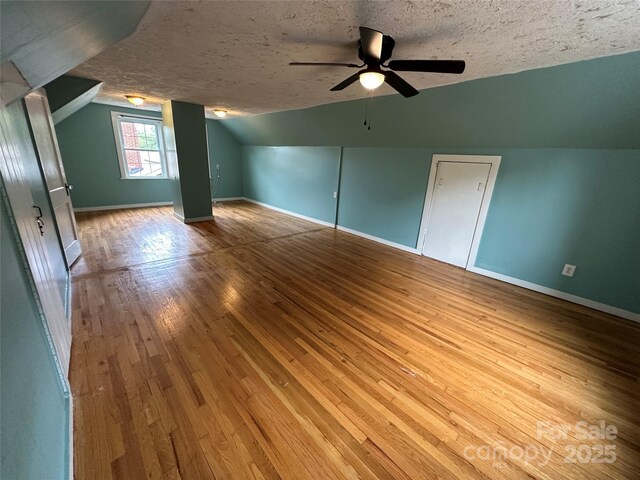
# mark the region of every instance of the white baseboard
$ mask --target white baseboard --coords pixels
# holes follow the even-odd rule
[[[210,216],[197,217],[185,219],[183,219],[183,222],[187,224],[191,223],[195,223],[204,221],[213,220],[214,216],[212,215],[208,215]]]
[[[121,209],[144,208],[164,206],[170,206],[174,204],[171,200],[167,202],[160,202],[144,203],[132,204],[110,205],[104,206],[84,207],[74,208],[74,212],[88,212],[93,211],[114,210]],[[231,201],[246,200],[245,197],[226,197],[222,198],[211,199],[213,203],[218,202],[226,202]]]
[[[69,426],[68,433],[68,476],[69,480],[74,480],[74,437],[73,430],[74,432],[73,424],[74,426],[73,407],[73,395],[71,391],[70,385],[68,383],[69,393],[67,405],[68,425]]]
[[[332,228],[335,228],[335,224],[310,217],[277,207],[261,202],[248,198],[244,197],[243,199],[251,203],[257,204],[266,208],[274,210],[279,212],[315,223]]]
[[[385,245],[411,253],[420,255],[420,251],[418,249],[406,246],[401,244],[386,240],[382,238],[373,236],[359,231],[354,230],[338,225],[337,224],[336,229],[342,231],[374,241]]]
[[[185,218],[177,213],[178,212],[174,212],[174,217],[186,224],[195,223],[204,221],[213,220],[215,216],[211,215],[201,217]]]
[[[216,198],[212,199],[212,203],[222,202],[237,201],[242,200],[246,200],[245,197],[223,197],[221,198]]]
[[[243,197],[244,200],[279,212],[326,226],[332,228],[365,238],[391,247],[415,254],[420,254],[419,250],[415,248],[409,247],[361,232],[354,230],[345,227],[306,216],[261,202],[249,198]]]
[[[523,280],[498,273],[478,267],[473,266],[467,268],[468,271],[492,278],[531,290],[561,299],[620,317],[640,323],[640,314],[636,313],[581,297]]]
[[[169,206],[174,204],[170,201],[168,202],[158,202],[148,203],[128,204],[114,205],[102,206],[86,207],[74,208],[74,212],[88,212],[92,211],[115,210],[121,209],[144,208],[164,206]]]

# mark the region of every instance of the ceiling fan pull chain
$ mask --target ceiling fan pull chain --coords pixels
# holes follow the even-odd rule
[[[368,100],[365,104],[365,110],[364,121],[363,125],[366,126],[367,126],[367,122],[368,108],[369,104]]]
[[[369,91],[369,98],[365,105],[365,106],[364,127],[365,125],[370,132],[371,128],[370,121],[369,124],[367,120],[368,116],[369,106],[372,101],[373,95],[373,91]]]
[[[372,105],[373,93],[374,93],[372,89],[369,93],[369,98],[367,111],[369,110]],[[369,132],[371,129],[371,123],[370,120],[367,128]]]

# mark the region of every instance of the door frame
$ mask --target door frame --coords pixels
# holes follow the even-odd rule
[[[420,255],[424,255],[424,246],[433,200],[438,162],[465,163],[479,163],[490,164],[490,170],[477,221],[467,262],[464,268],[468,269],[474,266],[489,207],[496,181],[497,175],[501,160],[501,156],[491,155],[479,155],[433,154],[432,159],[418,238],[417,249]]]

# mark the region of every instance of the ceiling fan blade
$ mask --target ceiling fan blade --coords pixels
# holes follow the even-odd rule
[[[331,91],[340,91],[354,83],[358,80],[361,72],[358,72],[353,75],[349,77],[345,80],[332,88],[331,87]]]
[[[464,72],[465,68],[465,62],[460,60],[391,60],[388,65],[389,68],[395,71],[429,72],[438,73],[443,73],[460,74]]]
[[[358,68],[359,65],[352,63],[345,63],[323,62],[290,62],[289,65],[292,66],[341,66],[354,68]]]
[[[390,71],[384,71],[385,79],[386,83],[388,84],[406,98],[411,97],[416,95],[420,92],[413,87],[394,72]]]
[[[382,54],[383,35],[381,32],[365,27],[359,27],[361,42],[361,46],[365,59],[379,62]]]

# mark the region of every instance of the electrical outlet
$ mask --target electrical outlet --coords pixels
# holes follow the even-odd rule
[[[220,170],[220,164],[217,164],[216,167],[217,170]]]
[[[562,271],[562,275],[570,277],[573,277],[576,269],[576,267],[575,265],[565,264],[563,269]]]
[[[334,191],[333,194],[333,198],[336,199],[337,197],[337,191]]]

